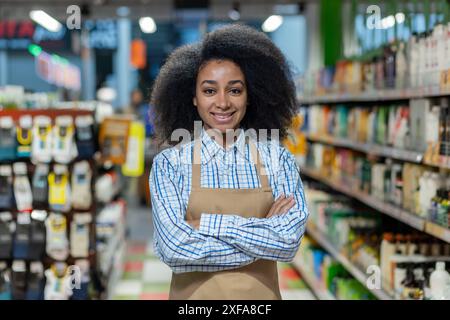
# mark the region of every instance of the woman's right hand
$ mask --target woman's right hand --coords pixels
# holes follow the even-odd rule
[[[269,218],[275,215],[281,215],[287,213],[295,204],[295,200],[293,194],[288,197],[287,197],[283,194],[277,198],[277,199],[272,205],[272,206],[267,215],[266,218]]]

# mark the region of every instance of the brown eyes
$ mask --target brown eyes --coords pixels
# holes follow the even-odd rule
[[[238,95],[242,93],[242,89],[233,88],[228,91],[233,95]],[[212,95],[217,91],[213,89],[206,89],[202,91],[204,92],[203,93],[207,95]]]

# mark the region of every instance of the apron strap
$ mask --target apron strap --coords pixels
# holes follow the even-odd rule
[[[259,177],[261,185],[261,189],[262,187],[264,189],[269,187],[268,178],[265,170],[262,166],[262,159],[259,152],[257,150],[255,143],[248,138],[250,137],[246,137],[248,142],[251,155],[252,158],[255,162],[257,173]]]
[[[201,149],[202,143],[201,138],[199,138],[194,141],[194,152],[193,156],[191,184],[192,188],[200,188],[201,186]]]

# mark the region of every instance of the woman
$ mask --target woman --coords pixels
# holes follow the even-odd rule
[[[280,138],[286,137],[286,130],[296,109],[295,88],[287,63],[281,52],[264,34],[246,26],[232,25],[210,32],[200,44],[182,47],[173,52],[161,70],[153,88],[151,103],[155,106],[158,133],[164,141],[171,141],[172,132],[181,128],[194,133],[194,121],[201,121],[203,128],[194,141],[166,149],[155,157],[150,177],[150,187],[155,231],[154,248],[160,259],[173,269],[169,299],[280,299],[276,261],[292,261],[304,233],[306,220],[308,215],[300,175],[293,156],[276,141],[258,141],[245,135],[243,130],[278,129]]]

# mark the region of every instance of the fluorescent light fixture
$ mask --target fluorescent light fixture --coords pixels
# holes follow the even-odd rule
[[[393,27],[395,25],[395,21],[396,21],[394,16],[393,15],[389,15],[381,20],[381,26],[383,29],[387,29]]]
[[[405,20],[405,14],[400,12],[396,14],[395,17],[397,23],[400,24],[404,22]]]
[[[265,32],[272,32],[279,28],[283,22],[283,17],[279,15],[272,15],[265,20],[262,26],[262,30]]]
[[[42,10],[32,10],[29,15],[31,19],[46,29],[52,32],[58,32],[62,29],[62,24],[44,11]]]
[[[142,32],[147,33],[153,33],[157,31],[157,29],[155,21],[150,17],[143,17],[139,19],[139,24],[142,31]]]

